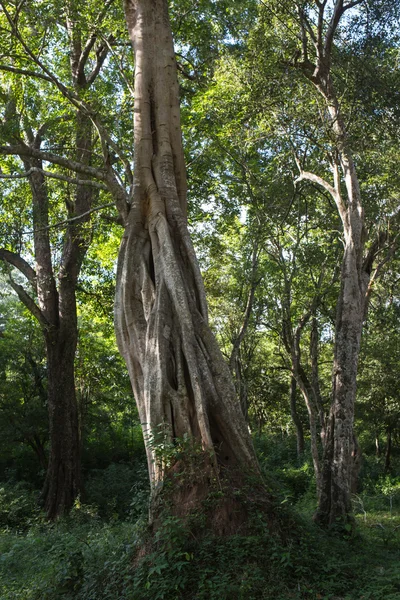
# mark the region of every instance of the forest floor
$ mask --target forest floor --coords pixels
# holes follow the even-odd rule
[[[87,483],[87,504],[77,503],[70,516],[50,524],[37,506],[37,489],[25,482],[10,481],[0,483],[0,600],[366,600],[400,600],[400,482],[394,475],[371,479],[370,473],[364,474],[364,489],[354,499],[357,529],[347,536],[324,532],[313,524],[311,518],[315,503],[311,469],[305,462],[300,468],[286,462],[282,468],[282,455],[266,459],[268,448],[258,448],[262,464],[273,476],[280,494],[278,500],[283,516],[288,515],[296,523],[294,532],[283,542],[270,532],[262,520],[252,535],[237,535],[223,539],[213,537],[211,532],[200,540],[194,538],[183,523],[174,517],[167,518],[158,532],[156,540],[145,555],[139,554],[146,535],[146,508],[147,486],[144,472],[125,464],[113,465],[92,474]]]

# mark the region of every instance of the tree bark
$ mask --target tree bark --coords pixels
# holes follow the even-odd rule
[[[356,394],[356,382],[366,294],[370,275],[363,265],[363,254],[365,242],[364,217],[358,180],[353,160],[347,144],[347,135],[342,115],[329,78],[327,83],[319,87],[319,91],[325,96],[332,122],[347,194],[347,202],[344,204],[337,184],[337,203],[343,224],[345,245],[341,274],[341,288],[338,300],[336,321],[331,411],[328,426],[332,430],[328,437],[333,447],[326,452],[331,458],[330,465],[324,457],[322,492],[315,519],[321,523],[330,524],[352,520],[351,495],[353,436],[354,406]]]
[[[49,463],[43,493],[48,518],[54,519],[70,510],[81,489],[80,434],[79,414],[75,386],[75,370],[74,365],[78,334],[76,298],[76,288],[82,263],[91,241],[91,232],[87,227],[90,220],[89,212],[94,196],[94,189],[88,186],[80,185],[76,189],[74,206],[70,212],[71,217],[83,215],[81,219],[69,223],[63,242],[63,248],[58,277],[57,301],[54,318],[49,328],[45,328],[45,333],[48,367],[48,397],[50,442]],[[92,125],[89,118],[77,112],[76,119],[76,147],[77,159],[84,164],[89,164],[91,159]]]
[[[187,228],[186,203],[186,177],[181,138],[179,94],[175,57],[166,0],[125,0],[125,12],[128,29],[135,55],[135,182],[133,199],[121,245],[118,265],[115,317],[118,346],[127,364],[144,432],[153,501],[152,516],[156,517],[158,496],[162,489],[162,483],[180,463],[177,456],[168,461],[164,451],[166,446],[178,449],[182,440],[190,440],[202,450],[207,469],[193,470],[186,486],[179,486],[175,478],[172,488],[176,511],[183,515],[191,512],[207,495],[213,480],[228,480],[228,473],[234,473],[239,486],[244,470],[258,472],[258,467],[249,433],[238,403],[230,373],[208,325],[206,300],[201,276]],[[240,517],[227,513],[215,526],[221,531],[234,530]]]
[[[316,408],[318,413],[320,430],[320,435],[322,446],[324,446],[325,438],[325,416],[320,386],[319,367],[319,355],[318,351],[319,339],[319,333],[318,320],[314,313],[311,324],[310,347],[311,369],[311,382]]]
[[[82,262],[90,240],[81,223],[75,222],[69,225],[65,235],[57,285],[54,277],[48,228],[48,217],[49,203],[45,178],[39,170],[30,176],[33,204],[34,239],[39,317],[46,344],[47,362],[49,424],[50,440],[48,467],[42,495],[49,519],[54,519],[69,511],[80,489],[79,427],[74,376],[74,363],[77,340],[77,322],[75,290]],[[83,188],[76,191],[74,213],[84,212],[88,209],[91,192]],[[79,115],[77,125],[77,144],[84,144]],[[41,168],[40,162],[36,167]]]
[[[50,447],[48,465],[45,483],[42,493],[48,518],[54,519],[69,511],[81,489],[79,424],[75,391],[74,364],[77,335],[76,323],[64,323],[60,329],[49,332],[46,336],[48,375],[48,399],[50,438]]]
[[[353,426],[358,360],[366,298],[374,254],[364,259],[365,238],[364,214],[358,177],[348,138],[345,122],[332,80],[331,67],[334,36],[343,14],[352,7],[353,3],[344,4],[343,0],[335,0],[331,12],[328,16],[326,2],[317,3],[318,23],[315,33],[311,34],[306,10],[300,12],[302,46],[302,61],[300,65],[304,74],[313,84],[324,99],[332,132],[332,150],[329,155],[333,176],[333,185],[317,175],[304,171],[298,160],[300,179],[308,179],[321,185],[333,198],[343,225],[344,241],[344,252],[341,271],[341,288],[337,304],[332,389],[332,402],[326,432],[321,477],[321,492],[315,520],[324,525],[342,526],[353,522],[351,500],[352,478],[354,474],[352,457],[355,451]],[[309,48],[310,43],[315,47],[315,65],[310,61]]]
[[[381,449],[379,432],[378,431],[375,435],[375,440],[376,456],[379,458],[381,455]]]
[[[303,426],[300,418],[297,411],[297,405],[296,390],[297,386],[296,379],[292,374],[291,378],[290,389],[290,404],[291,416],[296,429],[297,451],[297,458],[300,465],[302,457],[304,453],[304,435]]]

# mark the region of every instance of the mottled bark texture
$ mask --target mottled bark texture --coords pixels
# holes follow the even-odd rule
[[[337,307],[333,375],[332,404],[328,427],[331,431],[327,436],[332,447],[327,449],[324,459],[322,479],[322,491],[316,518],[319,522],[332,524],[349,519],[352,511],[351,500],[354,407],[356,392],[356,381],[366,294],[369,281],[369,271],[364,268],[363,257],[365,243],[364,216],[357,174],[347,140],[347,136],[343,118],[329,76],[326,83],[319,88],[326,100],[336,138],[339,160],[337,168],[342,170],[347,199],[342,199],[339,182],[336,186],[336,199],[343,225],[344,235],[344,252],[341,275],[341,287]],[[331,454],[330,466],[325,458]]]
[[[364,259],[365,238],[364,214],[358,178],[348,138],[345,122],[332,79],[331,66],[333,39],[339,23],[345,11],[359,2],[344,4],[343,0],[336,0],[330,15],[325,12],[326,3],[318,3],[319,16],[316,37],[310,39],[308,18],[304,10],[300,11],[302,38],[302,61],[300,65],[304,73],[321,95],[326,107],[331,127],[333,148],[330,159],[333,176],[333,185],[318,175],[304,171],[299,163],[300,178],[312,181],[325,188],[331,195],[335,202],[343,225],[344,249],[341,272],[341,288],[337,304],[331,409],[327,427],[321,473],[321,491],[315,520],[324,525],[343,525],[352,520],[351,489],[354,484],[354,459],[355,454],[353,424],[358,360],[368,286],[374,256],[370,254]],[[308,53],[310,44],[314,45],[315,63],[311,61]]]
[[[193,471],[183,489],[174,479],[172,494],[179,514],[188,514],[205,496],[213,478],[225,480],[228,473],[259,472],[248,430],[237,400],[229,369],[222,356],[207,321],[207,308],[202,279],[188,232],[186,210],[186,178],[181,137],[179,95],[175,57],[166,0],[125,0],[125,9],[127,25],[135,56],[135,172],[134,192],[119,255],[115,316],[118,344],[127,364],[144,432],[153,499],[157,496],[165,479],[178,466],[167,461],[161,450],[165,444],[172,446],[185,438],[194,441],[208,458],[208,468]],[[228,510],[225,522],[234,519]]]

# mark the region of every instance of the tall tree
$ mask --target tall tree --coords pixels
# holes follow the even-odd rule
[[[185,515],[206,496],[215,477],[229,480],[234,473],[239,483],[247,469],[257,472],[258,468],[247,427],[239,406],[230,373],[207,323],[207,306],[200,272],[187,228],[186,176],[181,137],[179,93],[175,56],[166,0],[126,0],[124,5],[128,30],[135,54],[135,173],[134,192],[119,256],[115,317],[119,347],[127,363],[145,434],[148,463],[153,494],[157,492],[168,471],[166,463],[157,458],[157,429],[163,427],[164,442],[173,443],[187,437],[200,445],[209,461],[207,470],[193,472],[190,486],[173,490],[179,500],[178,510]],[[217,525],[223,532],[228,526],[231,531],[244,514],[228,515],[225,510],[225,516]]]
[[[396,114],[395,103],[391,104],[392,85],[387,85],[393,78],[393,63],[382,68],[382,56],[390,57],[376,36],[377,16],[385,3],[375,11],[362,0],[353,2],[283,2],[279,7],[273,2],[260,2],[260,18],[249,41],[249,52],[243,61],[224,58],[220,78],[229,82],[213,91],[218,98],[210,124],[232,107],[239,110],[241,127],[245,130],[241,143],[247,148],[252,145],[258,150],[259,159],[266,171],[276,156],[276,173],[283,185],[282,173],[290,152],[294,150],[299,176],[296,182],[299,193],[314,189],[314,199],[309,194],[309,205],[315,204],[315,189],[325,202],[324,219],[334,231],[343,231],[343,254],[340,292],[337,305],[331,415],[321,479],[322,492],[317,519],[324,523],[351,520],[352,455],[357,454],[353,426],[358,352],[365,313],[372,285],[396,245],[396,227],[390,235],[385,220],[394,223],[397,207],[389,200],[392,192],[382,189],[379,208],[375,204],[377,192],[367,174],[372,165],[368,154],[375,151],[375,158],[384,172],[387,168],[376,155],[376,131],[379,126],[379,139],[386,140]],[[316,320],[312,318],[312,378],[317,381],[315,342]],[[365,79],[373,87],[377,101],[365,96]],[[374,47],[380,62],[366,61]],[[242,161],[243,170],[252,173],[253,162]],[[237,122],[225,126],[226,134],[232,136]],[[392,168],[389,178],[395,189],[397,176]],[[289,294],[286,304],[293,315],[295,308]],[[331,219],[329,206],[336,207],[338,217]],[[308,205],[300,217],[302,223],[307,223]],[[353,38],[349,33],[351,24],[357,31]],[[259,169],[252,181],[262,178]],[[268,216],[272,208],[265,202]],[[269,204],[275,205],[276,192]],[[224,102],[224,90],[230,101]],[[370,210],[364,215],[364,203]],[[378,268],[373,266],[379,256]],[[267,139],[262,147],[260,139]]]
[[[44,121],[34,133],[31,123],[34,119],[22,109],[20,114],[11,91],[7,98],[6,121],[3,130],[3,140],[15,145],[5,153],[19,156],[26,172],[11,177],[27,177],[32,195],[32,217],[34,268],[17,252],[4,248],[0,250],[0,259],[20,271],[31,285],[32,293],[28,291],[10,276],[10,282],[20,299],[40,324],[46,344],[50,443],[47,471],[43,492],[44,503],[49,518],[53,519],[69,511],[81,488],[79,422],[74,375],[74,364],[78,333],[76,299],[76,288],[81,267],[91,239],[90,216],[92,206],[97,194],[96,184],[88,180],[79,180],[64,175],[57,178],[77,185],[72,198],[65,194],[64,199],[68,214],[59,263],[54,263],[51,239],[50,220],[51,192],[48,185],[48,177],[53,175],[44,169],[41,150],[52,122]],[[75,2],[66,1],[65,6],[65,26],[68,37],[70,64],[70,76],[75,96],[78,100],[95,81],[108,52],[106,44],[97,46],[93,65],[91,56],[97,37],[92,32],[86,44]],[[75,124],[72,135],[76,162],[90,170],[93,146],[93,125],[89,116],[78,110],[74,116]],[[34,56],[17,27],[17,21],[3,3],[3,10],[14,42],[18,41],[26,52]],[[35,15],[27,11],[21,27],[32,28]],[[14,66],[7,67],[2,69],[25,75],[29,74]],[[13,121],[13,127],[7,127],[7,119]],[[43,75],[48,80],[52,79],[47,75]]]
[[[344,249],[341,274],[341,287],[337,305],[333,375],[332,403],[326,434],[321,479],[321,489],[316,520],[325,524],[347,523],[351,515],[351,490],[353,457],[355,452],[353,425],[358,360],[369,281],[376,251],[373,247],[365,257],[365,246],[366,236],[364,210],[357,171],[345,120],[332,74],[332,57],[335,34],[345,13],[363,1],[347,2],[336,0],[330,11],[326,2],[316,3],[315,16],[312,9],[298,5],[301,34],[301,56],[297,64],[305,76],[322,96],[331,126],[332,148],[329,158],[333,176],[333,184],[316,173],[305,170],[301,160],[296,160],[300,173],[298,181],[308,180],[322,187],[334,200],[342,223],[344,238]]]

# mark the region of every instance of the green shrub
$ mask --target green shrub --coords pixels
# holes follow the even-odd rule
[[[0,529],[17,528],[20,532],[25,531],[35,523],[40,522],[44,520],[44,515],[38,506],[38,492],[32,489],[28,483],[24,482],[12,483],[3,481],[0,485]]]
[[[137,464],[134,466],[126,464],[112,464],[104,470],[94,470],[90,472],[85,487],[85,503],[96,506],[101,517],[106,519],[115,518],[126,518],[132,510],[132,504],[134,497],[140,505],[139,499],[143,503],[148,496],[148,477],[147,472],[143,464]],[[136,513],[140,510],[140,506]]]

